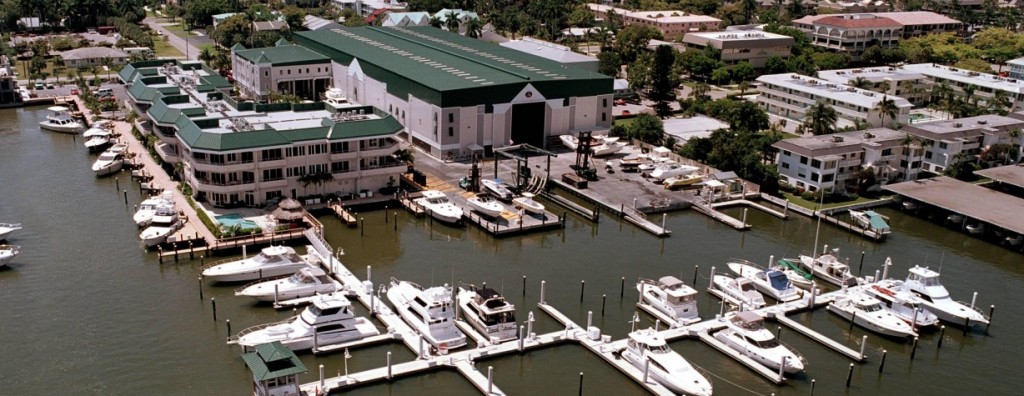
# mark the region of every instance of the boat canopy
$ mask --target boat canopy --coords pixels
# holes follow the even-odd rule
[[[735,313],[732,319],[733,323],[742,328],[750,330],[756,330],[763,327],[763,317],[755,312],[747,311]]]
[[[683,284],[683,282],[677,278],[673,276],[666,276],[659,279],[659,283],[665,287],[670,289],[675,288]]]
[[[868,218],[870,223],[870,227],[875,230],[887,230],[890,228],[882,216],[876,212],[872,211],[866,211],[865,214]]]
[[[787,276],[783,273],[779,271],[771,271],[767,274],[772,288],[778,290],[784,290],[790,288],[790,282]]]

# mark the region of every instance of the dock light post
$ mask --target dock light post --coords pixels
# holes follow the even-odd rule
[[[390,382],[392,379],[392,352],[388,350],[387,355],[387,378]]]
[[[344,353],[344,363],[345,375],[346,379],[349,375],[348,366],[348,360],[352,357],[349,352],[348,348],[345,348]]]
[[[579,374],[579,378],[578,395],[581,396],[583,395],[583,377],[584,373],[581,371]]]
[[[324,365],[320,363],[319,368],[319,378],[320,376],[319,383],[319,389],[323,390],[325,388],[324,371]]]

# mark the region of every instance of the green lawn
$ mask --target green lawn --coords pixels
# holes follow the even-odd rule
[[[153,41],[154,41],[154,53],[156,57],[161,58],[167,57],[172,58],[184,57],[184,55],[178,50],[165,41],[160,37],[155,37]]]
[[[179,22],[173,25],[162,26],[167,30],[176,35],[183,38],[190,36],[196,36],[190,32],[184,29],[184,22]]]
[[[818,210],[818,202],[805,200],[798,195],[794,195],[786,192],[782,192],[783,198],[788,200],[793,204],[806,208],[814,210]],[[827,209],[844,206],[869,202],[875,200],[873,199],[864,197],[860,197],[856,200],[837,203],[829,203],[822,206],[823,209]]]

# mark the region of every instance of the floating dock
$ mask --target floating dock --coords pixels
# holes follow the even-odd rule
[[[329,205],[329,207],[336,217],[346,224],[349,227],[356,227],[358,224],[356,217],[347,210],[343,205],[337,203],[333,203]]]
[[[857,362],[862,362],[866,361],[866,356],[861,352],[856,351],[841,344],[834,340],[817,332],[812,329],[801,324],[783,314],[769,311],[767,316],[774,319],[780,323],[817,342]]]

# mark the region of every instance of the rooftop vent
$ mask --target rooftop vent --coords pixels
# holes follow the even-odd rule
[[[954,127],[959,128],[963,126],[963,124],[959,122],[955,122],[957,123],[954,123]]]
[[[987,124],[987,120],[986,120],[982,119],[984,120],[979,120],[978,123],[980,125],[985,125]]]
[[[832,137],[832,141],[838,143],[840,143],[844,141],[844,138],[841,136],[837,135],[833,135]]]
[[[867,139],[871,139],[875,137],[875,135],[869,132],[864,132],[864,138]]]

